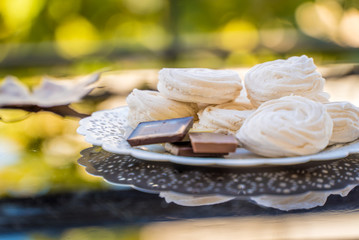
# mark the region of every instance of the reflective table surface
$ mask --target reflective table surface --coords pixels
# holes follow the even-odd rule
[[[83,137],[76,132],[82,115],[61,116],[50,109],[40,110],[32,113],[19,109],[1,109],[0,138],[0,239],[238,239],[238,235],[245,239],[358,239],[359,235],[357,224],[359,220],[359,155],[354,154],[342,159],[297,165],[256,168],[236,168],[187,166],[171,163],[150,162],[125,155],[114,154],[87,143]],[[101,110],[114,108],[125,104],[125,97],[134,86],[124,89],[126,78],[114,81],[114,73],[103,74],[98,85],[103,87],[95,90],[79,103],[71,104],[71,108],[86,115]],[[348,100],[359,106],[359,95],[347,90],[359,88],[356,73],[343,77],[327,77],[327,90],[335,100]],[[152,76],[157,70],[147,72]]]

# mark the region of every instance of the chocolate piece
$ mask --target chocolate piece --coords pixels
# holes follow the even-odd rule
[[[195,129],[191,128],[189,131],[181,141],[182,142],[190,142],[189,134],[191,133],[198,132],[214,132],[214,130],[204,129]]]
[[[178,142],[174,143],[165,143],[165,145],[164,146],[167,151],[174,155],[182,156],[201,157],[222,157],[223,155],[224,154],[212,153],[197,153],[193,152],[193,149],[190,142]]]
[[[183,118],[177,118],[165,120],[144,122],[139,123],[137,127],[133,131],[127,139],[127,141],[131,146],[135,146],[151,144],[170,142],[174,142],[181,141],[187,133],[193,124],[193,117],[187,117]]]
[[[231,152],[235,152],[238,145],[238,143],[236,139],[233,135],[228,135],[217,133],[212,133],[205,132],[201,133],[190,133],[189,135],[193,149],[194,153],[221,153],[225,154]]]

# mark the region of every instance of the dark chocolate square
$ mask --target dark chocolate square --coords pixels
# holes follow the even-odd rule
[[[169,142],[177,142],[182,140],[192,126],[193,124],[193,117],[186,117],[184,118],[177,118],[164,120],[144,122],[139,123],[137,127],[133,131],[127,139],[128,143],[132,146],[137,146],[142,145],[162,143]]]
[[[166,151],[170,152],[171,154],[180,156],[197,157],[223,157],[223,154],[213,153],[197,153],[193,152],[193,149],[190,142],[177,142],[173,143],[165,143],[164,148],[165,146]]]

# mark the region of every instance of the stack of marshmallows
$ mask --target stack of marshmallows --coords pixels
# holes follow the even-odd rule
[[[325,80],[311,59],[304,55],[299,57],[291,57],[286,60],[281,59],[256,65],[247,72],[243,84],[237,72],[230,70],[215,70],[199,68],[177,69],[163,68],[159,73],[158,91],[142,90],[135,89],[127,98],[129,109],[128,122],[131,127],[135,127],[141,122],[160,120],[193,116],[196,121],[193,127],[196,131],[210,131],[227,134],[234,134],[238,140],[239,145],[256,154],[267,157],[284,157],[313,154],[322,150],[331,144],[349,142],[359,138],[359,108],[348,102],[330,102],[328,94],[323,91]],[[248,101],[243,101],[246,97]]]

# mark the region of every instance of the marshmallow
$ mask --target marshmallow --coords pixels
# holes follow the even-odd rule
[[[233,102],[212,106],[208,106],[202,111],[198,112],[199,121],[197,127],[201,129],[211,129],[215,132],[227,134],[232,133],[230,134],[235,134],[238,129],[240,128],[247,117],[254,112],[254,109],[248,108],[248,105],[238,103]]]
[[[173,118],[178,118],[192,116],[196,116],[198,109],[196,104],[190,103],[186,103],[172,100],[164,97],[157,91],[143,90],[134,89],[128,96],[126,100],[129,108],[128,123],[131,127],[135,127],[141,122],[160,120],[163,120]]]
[[[160,93],[167,98],[179,101],[188,102],[192,102],[204,104],[219,104],[231,101],[235,99],[239,95],[242,88],[241,80],[237,72],[230,70],[215,70],[200,68],[186,68],[182,69],[178,68],[165,68],[159,71],[159,81],[157,87]]]
[[[316,102],[306,98],[298,96],[287,96],[279,99],[271,100],[264,103],[252,114],[247,118],[241,128],[237,131],[236,136],[243,147],[256,154],[268,157],[287,157],[292,156],[313,154],[319,152],[327,146],[331,137],[333,128],[333,121],[322,103]]]
[[[313,59],[304,55],[300,57],[291,57],[286,60],[281,59],[256,65],[249,70],[245,76],[245,87],[247,91],[248,97],[253,105],[256,107],[269,100],[291,95],[296,95],[306,97],[315,101],[324,102],[328,102],[329,95],[323,91],[325,80],[320,73],[316,71],[317,67],[313,64]]]
[[[332,136],[330,140],[331,143],[343,143],[353,141],[359,137],[359,108],[352,104],[348,102],[333,102],[325,104],[327,110],[333,121],[333,131]]]

